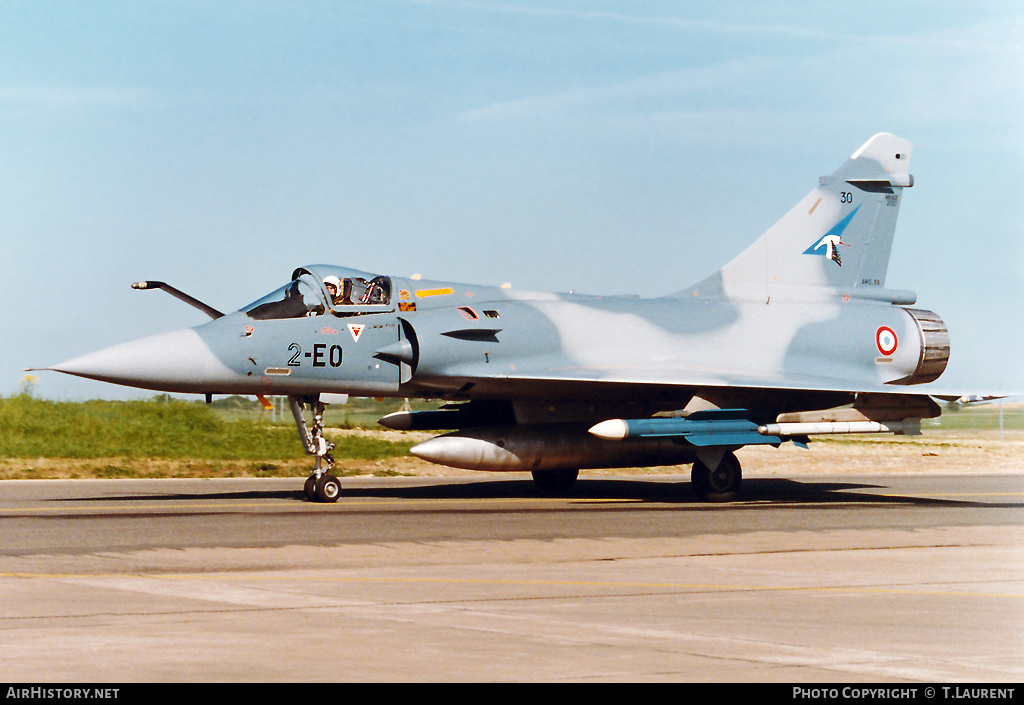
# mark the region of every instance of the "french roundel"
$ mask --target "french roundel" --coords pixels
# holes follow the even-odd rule
[[[898,340],[894,331],[890,328],[886,326],[878,327],[876,334],[876,344],[880,353],[885,356],[890,356],[895,353],[898,346]]]

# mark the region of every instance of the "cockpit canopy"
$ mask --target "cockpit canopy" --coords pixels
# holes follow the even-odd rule
[[[292,276],[292,281],[242,309],[253,320],[268,320],[310,317],[323,315],[328,312],[337,317],[344,317],[392,311],[392,284],[390,278],[346,268],[324,265],[296,269]]]

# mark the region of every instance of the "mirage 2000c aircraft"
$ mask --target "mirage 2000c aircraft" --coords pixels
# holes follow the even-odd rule
[[[439,411],[392,413],[379,421],[388,428],[448,431],[411,449],[414,455],[442,465],[489,471],[529,471],[542,491],[567,492],[582,469],[692,464],[692,487],[707,501],[730,501],[739,491],[742,472],[734,451],[746,445],[806,444],[810,435],[867,432],[918,433],[920,419],[939,416],[939,405],[916,385],[937,380],[947,364],[950,337],[939,315],[915,307],[915,293],[886,287],[886,273],[903,191],[914,184],[908,169],[912,144],[892,134],[876,134],[738,257],[700,283],[657,298],[525,292],[505,288],[403,278],[326,265],[299,266],[285,285],[235,313],[224,314],[161,282],[139,282],[135,288],[162,288],[210,315],[212,322],[115,346],[46,368],[88,378],[165,392],[288,396],[302,442],[316,464],[304,488],[310,500],[336,501],[342,488],[331,471],[333,444],[323,436],[322,413],[332,394],[448,400]]]

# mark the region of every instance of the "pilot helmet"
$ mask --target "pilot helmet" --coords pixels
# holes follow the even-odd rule
[[[333,287],[334,291],[333,295],[336,296],[340,294],[342,290],[341,280],[337,277],[332,275],[324,278],[324,284]]]

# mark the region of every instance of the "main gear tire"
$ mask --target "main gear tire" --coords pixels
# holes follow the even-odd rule
[[[736,498],[739,492],[742,479],[742,473],[740,464],[734,453],[728,452],[722,459],[716,468],[712,470],[699,460],[694,461],[691,474],[691,484],[696,494],[702,501],[711,502],[729,502]]]

